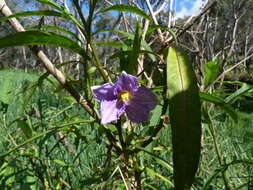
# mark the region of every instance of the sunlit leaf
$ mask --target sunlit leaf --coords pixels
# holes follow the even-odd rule
[[[134,40],[134,35],[127,32],[126,32],[119,30],[115,30],[107,29],[105,30],[97,30],[100,32],[111,32],[116,33],[128,38],[129,39]],[[146,51],[153,52],[152,50],[145,40],[141,40],[141,45]],[[149,56],[152,60],[153,61],[157,60],[156,59],[156,57],[154,55],[150,54],[148,54]]]
[[[104,13],[110,11],[116,11],[127,12],[136,14],[146,19],[151,21],[151,19],[145,12],[138,8],[134,6],[123,4],[116,4],[118,5],[113,5],[100,11],[102,13]]]
[[[79,37],[77,35],[70,31],[62,28],[56,27],[58,26],[43,25],[36,25],[38,26],[34,26],[27,28],[27,30],[31,30],[36,29],[34,30],[44,29],[56,31],[62,32],[71,36],[75,38],[75,39],[80,41]]]
[[[56,3],[50,0],[35,0],[41,3],[49,5],[49,6],[58,10],[62,10],[63,8]]]
[[[253,89],[253,85],[247,84],[248,83],[243,83],[241,87],[237,90],[227,97],[225,98],[225,102],[229,103],[230,102],[231,102],[237,98],[248,92],[249,90]]]
[[[174,185],[171,181],[171,180],[164,176],[156,172],[150,168],[146,167],[146,170],[148,174],[154,177],[158,177],[158,178],[166,183],[171,187],[174,187]]]
[[[198,90],[196,77],[189,58],[183,50],[178,48],[174,48],[170,47],[167,57],[167,83],[169,102],[169,112],[172,129],[173,158],[174,168],[174,173],[175,189],[182,190],[190,188],[193,182],[195,174],[198,168],[200,153],[201,127],[201,119],[199,91]]]
[[[65,162],[57,159],[55,159],[52,161],[60,166],[64,167],[68,166]]]
[[[65,36],[57,34],[53,32],[45,31],[27,31],[25,32],[20,32],[6,36],[2,38],[0,38],[0,48],[3,48],[15,46],[19,46],[38,45],[47,45],[61,47],[66,48],[80,54],[85,56],[85,52],[83,48],[76,42],[69,38]]]
[[[155,126],[159,123],[161,114],[162,112],[162,107],[163,106],[160,105],[156,106],[156,108],[151,112],[153,112],[152,116],[150,120],[150,124],[148,125],[152,126]]]
[[[9,16],[0,18],[0,22],[6,21],[10,19],[11,18],[27,17],[28,16],[50,16],[65,17],[66,19],[66,16],[63,16],[65,15],[59,12],[48,10],[42,10],[40,11],[29,11],[16,13]]]
[[[220,70],[220,66],[217,61],[211,61],[207,62],[204,66],[204,86],[206,87],[214,81],[218,75]]]
[[[137,71],[138,59],[140,51],[141,43],[141,28],[139,23],[136,24],[136,25],[134,38],[132,46],[132,50],[129,59],[129,61],[126,66],[123,67],[125,68],[120,70],[125,70],[127,73],[132,74],[138,74],[136,73]]]

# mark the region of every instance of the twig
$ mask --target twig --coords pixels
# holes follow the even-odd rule
[[[168,0],[164,0],[164,1],[160,8],[154,12],[154,16],[155,16],[161,12],[166,6],[168,2]]]
[[[155,24],[158,25],[158,23],[152,7],[149,0],[146,0],[146,2],[148,6],[148,8],[150,12],[152,18]],[[162,43],[164,42],[164,38],[162,33],[160,29],[157,29],[158,35],[159,38]]]
[[[215,83],[219,80],[224,77],[225,74],[231,71],[238,66],[243,63],[247,60],[251,58],[252,56],[253,58],[253,52],[252,54],[246,57],[242,60],[231,67],[223,72],[216,78],[214,82],[209,85],[205,90],[206,91]]]
[[[99,117],[94,110],[88,103],[79,93],[79,92],[75,90],[67,80],[61,71],[56,68],[42,50],[39,50],[38,46],[29,46],[29,47],[39,60],[41,60],[44,66],[49,73],[52,74],[63,87],[65,89],[71,94],[71,96],[75,98],[77,102],[81,105],[88,114],[97,119],[99,118]],[[0,0],[0,9],[1,13],[5,16],[9,16],[12,15],[12,12],[6,4],[4,0]],[[114,147],[119,154],[121,151],[117,144],[116,145],[117,140],[115,138],[110,132],[108,129],[105,129],[106,134],[108,139]],[[9,20],[14,29],[18,32],[24,32],[25,30],[24,28],[19,22],[16,18],[11,18]]]
[[[211,8],[218,2],[218,0],[214,0],[208,4],[198,16],[194,17],[190,23],[181,30],[178,30],[176,34],[177,38],[184,34],[188,29],[192,27],[195,22],[201,17]],[[171,37],[166,41],[164,46],[162,46],[161,50],[162,50],[168,47],[168,45],[172,43],[175,39],[172,37]]]
[[[94,113],[93,108],[89,106],[86,100],[72,87],[66,79],[62,72],[56,68],[53,64],[41,49],[40,51],[37,46],[29,46],[29,47],[32,51],[42,62],[47,71],[55,77],[58,81],[76,100],[91,116],[95,117]],[[25,30],[24,28],[19,22],[16,18],[11,18],[9,20],[14,29],[19,32],[24,32]],[[3,15],[8,16],[12,15],[12,12],[6,4],[4,0],[0,0],[0,9]]]

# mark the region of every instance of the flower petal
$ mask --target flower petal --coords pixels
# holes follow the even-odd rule
[[[138,81],[136,77],[128,74],[127,73],[123,71],[115,84],[115,93],[116,95],[120,93],[121,91],[126,90],[130,92],[133,92],[137,90],[138,88]]]
[[[101,116],[101,123],[103,124],[107,124],[112,122],[118,120],[120,116],[125,110],[125,104],[122,103],[117,101],[118,100],[113,100],[111,101],[102,101],[101,104],[101,110],[100,108]]]
[[[93,95],[93,96],[96,100],[101,102],[102,101],[107,100],[105,101],[109,101],[117,99],[117,96],[114,95],[114,88],[115,88],[113,83],[107,83],[105,84],[104,84],[100,86],[95,86],[91,87]]]
[[[139,103],[137,104],[142,104],[148,107],[149,111],[150,110],[154,109],[157,103],[157,99],[155,95],[147,88],[143,86],[142,86],[140,87],[139,87],[137,91],[133,94],[133,97],[130,103],[131,105],[133,101],[134,102],[136,102],[133,104]]]
[[[136,123],[148,121],[149,117],[149,114],[150,110],[146,105],[140,104],[134,102],[133,104],[133,101],[130,105],[126,106],[126,113],[129,120]]]

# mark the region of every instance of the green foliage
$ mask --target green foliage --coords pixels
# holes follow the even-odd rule
[[[229,104],[221,98],[210,94],[208,93],[206,93],[200,92],[200,98],[205,101],[210,102],[214,104],[222,107],[233,120],[236,124],[238,121],[238,116],[236,110]]]
[[[147,32],[146,36],[149,37],[150,37],[152,33],[158,29],[161,29],[166,31],[170,33],[174,39],[176,43],[177,41],[176,33],[174,31],[167,27],[160,25],[150,25],[147,31]]]
[[[0,18],[0,22],[6,21],[11,18],[27,17],[28,16],[57,16],[59,17],[64,16],[64,15],[60,13],[55,11],[46,10],[44,11],[30,11],[17,13],[7,17],[4,17]]]
[[[131,34],[130,33],[119,30],[114,30],[108,29],[106,30],[98,30],[102,32],[102,31],[106,31],[119,34],[123,36],[129,38],[127,39],[133,40],[135,39],[135,35]],[[146,51],[151,52],[152,52],[152,50],[145,40],[141,40],[141,45]],[[153,61],[157,60],[156,59],[156,57],[152,54],[148,54],[149,56],[152,60]],[[124,47],[127,48],[122,50],[129,50],[131,48],[131,44],[130,47],[127,46],[129,46],[126,42],[124,45],[128,47]]]
[[[71,50],[82,55],[86,56],[85,51],[80,46],[80,45],[71,39],[65,36],[57,34],[57,33],[46,31],[27,31],[25,32],[20,32],[6,36],[6,37],[0,39],[0,48],[15,46],[34,45],[47,45],[63,47]]]
[[[58,10],[62,10],[63,8],[53,1],[49,0],[35,0],[37,1],[44,4],[48,5],[53,8]]]
[[[214,82],[214,81],[217,77],[220,71],[220,66],[218,62],[219,61],[211,61],[207,62],[204,66],[204,74],[205,72],[204,81],[204,86],[206,87]]]
[[[245,83],[241,83],[242,86],[237,90],[231,94],[227,97],[225,98],[225,102],[229,103],[230,102],[231,102],[237,98],[240,97],[245,94],[249,91],[253,89],[253,85],[252,85]]]
[[[134,6],[122,4],[117,4],[119,5],[113,5],[107,8],[100,11],[102,13],[104,13],[108,11],[115,11],[128,12],[136,14],[148,20],[152,20],[150,18],[145,12]]]
[[[141,46],[141,30],[140,25],[138,22],[136,25],[135,34],[133,42],[132,50],[130,55],[129,60],[130,61],[126,64],[120,64],[124,66],[123,67],[121,70],[125,70],[128,74],[129,73],[133,75],[133,74],[137,74],[138,60],[140,50]]]
[[[168,53],[166,62],[167,66],[167,85],[169,101],[169,115],[171,119],[172,134],[173,152],[174,173],[175,189],[181,190],[190,188],[192,184],[198,167],[200,156],[201,125],[200,102],[197,84],[196,77],[189,59],[184,51],[178,48],[173,48],[171,47]]]
[[[221,67],[225,68],[237,57],[237,44],[246,44],[236,42],[234,49],[235,56],[228,56],[228,60],[221,60],[221,65],[214,61],[206,62],[206,60],[212,60],[215,54],[219,59],[226,56],[226,42],[217,44],[212,47],[217,39],[208,32],[192,34],[191,38],[183,37],[189,26],[167,28],[167,18],[162,11],[158,16],[156,10],[152,16],[147,14],[147,5],[145,1],[136,1],[134,5],[116,4],[104,9],[104,2],[96,0],[92,1],[75,1],[58,4],[52,0],[35,0],[41,3],[41,10],[25,11],[6,17],[0,17],[0,23],[11,18],[35,17],[40,17],[39,22],[26,23],[28,31],[16,33],[0,38],[0,48],[40,45],[32,48],[43,49],[57,69],[28,73],[16,70],[0,70],[0,189],[32,189],[129,189],[157,189],[161,190],[206,189],[241,189],[247,186],[249,176],[253,176],[252,146],[252,120],[253,106],[252,85],[244,82],[235,81],[223,82],[234,86],[234,90],[218,89],[214,83],[219,73]],[[100,124],[99,106],[92,97],[91,86],[114,81],[122,70],[137,76],[141,85],[150,87],[157,97],[159,103],[150,115],[150,121],[143,123],[131,123],[123,113],[118,121],[105,125]],[[206,65],[193,64],[185,51],[179,48],[170,47],[172,41],[182,44],[199,51],[194,57],[205,56],[195,62]],[[16,52],[12,53],[18,61],[18,66],[31,65],[24,48],[21,57]],[[215,25],[206,23],[214,19],[200,19],[202,23],[196,24],[200,29],[204,22],[206,30]],[[65,78],[60,84],[51,75],[55,76],[61,72]],[[105,15],[110,11],[122,12],[109,17]],[[163,4],[157,1],[157,5],[151,3],[154,9]],[[152,21],[156,15],[158,25],[154,25]],[[157,39],[157,31],[162,36],[164,40]],[[204,40],[200,47],[195,47],[202,39],[202,35]],[[208,47],[205,46],[205,39],[213,39],[208,42]],[[208,92],[198,92],[198,86]],[[85,112],[85,106],[89,107],[92,111]],[[59,47],[73,51],[67,53]],[[199,74],[197,82],[194,70]],[[221,52],[219,49],[219,44],[223,44]],[[192,37],[195,43],[189,43]],[[200,157],[200,139],[202,152]],[[43,10],[49,6],[51,10]]]
[[[71,32],[68,30],[54,26],[47,25],[43,25],[39,26],[39,25],[37,26],[33,26],[26,29],[31,30],[35,30],[33,29],[37,30],[44,29],[55,31],[62,32],[69,35],[74,38],[76,38],[74,39],[80,41],[79,37],[75,34],[72,32]]]

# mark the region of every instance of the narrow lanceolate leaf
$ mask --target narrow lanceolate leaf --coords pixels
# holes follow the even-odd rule
[[[61,11],[62,9],[63,11],[63,7],[60,6],[56,3],[50,0],[35,0],[41,3],[46,4],[53,8]]]
[[[249,91],[249,90],[253,89],[253,85],[247,84],[248,83],[243,83],[241,87],[237,90],[234,92],[229,96],[225,98],[225,102],[229,103],[236,99],[237,98],[243,95]]]
[[[122,4],[116,4],[118,5],[113,5],[100,11],[102,13],[104,13],[110,11],[116,11],[127,12],[136,14],[146,19],[151,21],[151,19],[145,12],[138,8],[130,5]]]
[[[125,69],[127,70],[124,70],[128,73],[132,74],[136,74],[137,71],[138,59],[140,51],[141,41],[141,28],[139,23],[137,23],[136,26],[135,32],[135,36],[133,41],[132,50],[129,61],[126,68]]]
[[[213,103],[213,104],[221,106],[221,109],[222,107],[236,124],[238,121],[238,115],[235,109],[223,99],[219,97],[212,95],[208,93],[201,92],[199,93],[201,100]]]
[[[0,18],[0,22],[6,21],[10,19],[11,18],[27,17],[30,16],[52,16],[63,17],[67,18],[67,16],[59,12],[48,10],[43,10],[41,11],[29,11],[21,12],[5,17]]]
[[[119,30],[103,29],[101,29],[96,32],[111,32],[116,33],[128,38],[129,39],[134,40],[135,36],[134,35],[127,32],[126,32]],[[141,46],[147,51],[153,52],[152,51],[152,50],[149,45],[145,40],[141,40]],[[152,54],[149,54],[149,57],[153,60],[151,61],[156,61],[156,57]]]
[[[65,36],[60,35],[53,32],[45,31],[28,31],[24,32],[20,32],[6,36],[2,38],[0,38],[0,48],[4,48],[14,46],[18,46],[39,45],[45,45],[61,47],[66,48],[81,55],[85,56],[85,52],[84,49],[71,39]]]
[[[29,11],[21,12],[14,14],[13,14],[9,16],[0,18],[0,22],[6,21],[12,18],[26,17],[31,16],[52,16],[61,17],[71,21],[76,25],[79,27],[82,27],[79,21],[69,13],[65,10],[60,12],[48,10],[43,10],[41,11]]]
[[[25,29],[28,30],[38,30],[43,29],[55,31],[61,32],[69,35],[79,41],[81,41],[78,36],[74,33],[70,31],[56,26],[44,25],[35,25],[37,26],[32,26],[28,28]]]
[[[198,168],[200,153],[201,127],[201,113],[199,93],[197,85],[196,77],[189,59],[185,52],[178,48],[170,48],[167,57],[167,84],[169,103],[169,112],[171,120],[172,132],[173,154],[174,174],[175,190],[182,190],[189,189],[193,182],[195,174]]]

